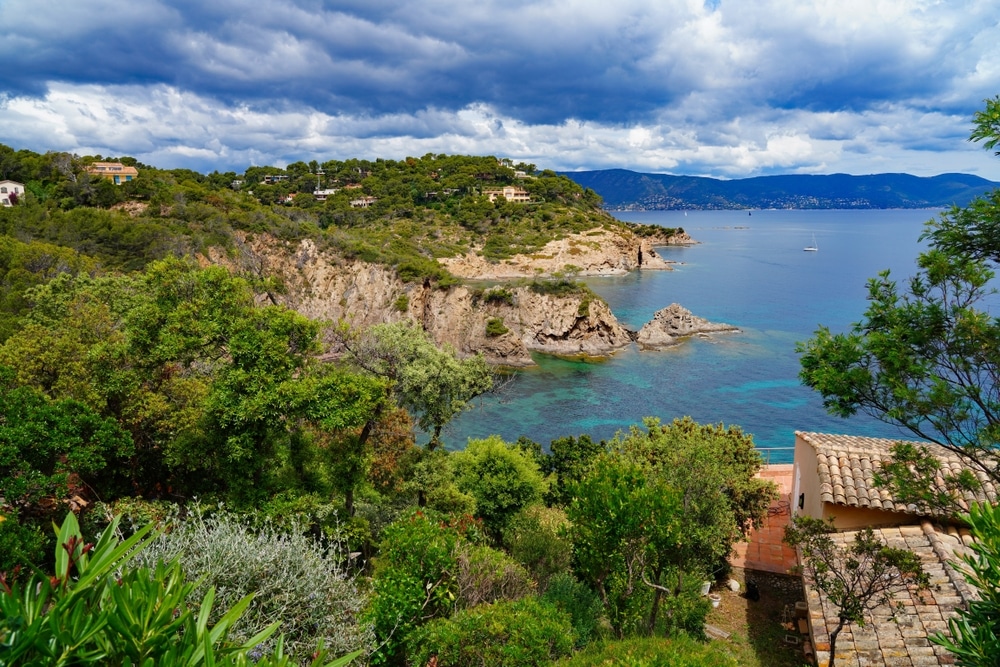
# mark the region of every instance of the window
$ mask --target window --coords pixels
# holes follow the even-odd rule
[[[8,191],[7,187],[6,186],[2,186],[1,188],[0,186],[0,193],[2,193],[6,194]]]
[[[114,175],[113,177],[113,181],[116,185],[120,184],[120,176],[118,175]]]

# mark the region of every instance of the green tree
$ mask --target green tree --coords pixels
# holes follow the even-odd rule
[[[965,578],[978,592],[978,597],[970,602],[967,608],[956,608],[957,618],[949,619],[949,634],[939,633],[931,637],[931,641],[946,648],[954,654],[962,667],[976,667],[995,664],[1000,653],[1000,551],[1000,506],[984,503],[974,503],[964,518],[969,524],[974,540],[969,546],[971,553],[962,556],[962,562],[958,567]]]
[[[454,349],[449,346],[438,347],[418,325],[408,321],[374,326],[358,335],[340,328],[338,336],[350,353],[352,361],[362,369],[389,382],[389,388],[397,403],[415,415],[419,427],[432,435],[428,447],[432,449],[439,446],[442,428],[455,416],[467,408],[472,400],[493,388],[493,373],[481,355],[460,359]]]
[[[763,519],[776,491],[773,484],[754,477],[762,464],[751,438],[735,427],[700,425],[687,418],[665,425],[654,419],[647,419],[643,429],[635,426],[609,443],[609,451],[595,459],[580,482],[570,488],[573,499],[568,511],[573,533],[575,567],[579,576],[599,592],[620,636],[629,627],[651,634],[656,628],[662,602],[682,604],[694,581],[701,581],[724,563],[734,544]],[[642,619],[637,619],[632,599],[640,591],[650,598]],[[682,614],[675,613],[671,622],[680,622]]]
[[[930,577],[923,569],[919,556],[908,550],[889,547],[877,537],[870,528],[857,532],[852,542],[846,544],[831,537],[835,530],[832,519],[825,521],[800,515],[786,528],[785,541],[791,546],[801,549],[804,561],[804,570],[815,586],[838,611],[838,625],[830,632],[829,667],[834,667],[837,639],[841,631],[851,623],[864,625],[867,614],[884,605],[895,612],[903,610],[903,603],[893,597],[894,593],[913,587],[923,590],[929,586]]]
[[[476,502],[476,515],[483,520],[484,526],[493,539],[498,542],[516,514],[530,505],[540,502],[547,486],[532,455],[516,446],[506,443],[498,435],[483,439],[470,439],[465,450],[452,455],[458,488],[474,497]]]
[[[15,387],[12,382],[13,374],[9,369],[0,366],[0,502],[5,503],[23,517],[40,517],[49,520],[51,509],[61,512],[72,502],[83,503],[76,496],[87,485],[112,488],[97,481],[102,477],[115,477],[107,472],[123,465],[133,451],[131,438],[112,420],[100,416],[84,405],[72,399],[52,401],[31,387]]]
[[[649,633],[656,623],[663,590],[657,579],[665,572],[667,564],[663,557],[681,543],[680,493],[648,470],[645,466],[620,454],[603,454],[595,460],[586,476],[573,487],[573,500],[567,511],[571,526],[575,573],[599,594],[615,633],[620,637],[635,632]],[[636,610],[651,599],[647,609]]]

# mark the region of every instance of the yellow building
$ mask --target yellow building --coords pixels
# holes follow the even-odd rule
[[[134,180],[138,175],[138,171],[135,167],[123,165],[121,162],[94,162],[86,168],[89,173],[107,178],[117,185]]]

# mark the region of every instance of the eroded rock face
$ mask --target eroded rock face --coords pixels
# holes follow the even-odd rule
[[[526,286],[503,288],[508,296],[503,299],[484,299],[484,293],[460,285],[443,291],[426,285],[402,283],[391,269],[354,260],[348,261],[319,250],[309,238],[296,243],[286,243],[269,236],[241,237],[235,256],[213,250],[203,261],[262,276],[278,276],[285,288],[282,293],[272,292],[260,295],[260,301],[285,305],[312,319],[349,322],[355,328],[408,319],[420,322],[439,344],[447,343],[463,354],[483,353],[489,362],[512,366],[532,366],[531,351],[570,356],[606,356],[630,344],[633,335],[620,324],[604,302],[581,295],[560,296],[537,294]],[[487,333],[487,327],[492,319],[494,336]]]
[[[637,337],[637,342],[641,349],[652,350],[661,349],[678,344],[683,338],[695,335],[734,332],[740,332],[737,327],[722,323],[713,323],[694,315],[688,310],[675,303],[656,312],[653,319],[641,328]]]
[[[662,238],[641,238],[626,230],[598,228],[549,243],[537,252],[527,255],[519,255],[496,262],[492,262],[474,253],[439,260],[453,275],[468,279],[495,280],[525,277],[548,276],[558,273],[575,273],[579,275],[621,275],[633,270],[671,270],[671,265],[658,254],[654,246],[670,244],[679,245],[695,243],[686,233]]]

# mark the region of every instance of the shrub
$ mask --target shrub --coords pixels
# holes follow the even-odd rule
[[[490,603],[502,600],[517,600],[534,591],[534,583],[525,568],[501,551],[484,546],[477,546],[461,542],[456,546],[456,606],[460,608],[470,608],[486,603]]]
[[[495,337],[500,336],[508,332],[510,330],[505,326],[502,318],[488,318],[486,325],[486,335],[490,337]]]
[[[574,644],[574,635],[568,615],[534,597],[527,597],[517,601],[483,605],[457,612],[452,618],[434,620],[413,637],[411,657],[414,664],[425,665],[435,656],[439,667],[465,667],[469,665],[489,667],[550,665],[552,661],[571,654]]]
[[[598,629],[603,607],[602,603],[596,593],[584,584],[578,581],[569,572],[561,572],[551,578],[542,599],[568,614],[577,639],[577,647],[582,647],[589,643]]]
[[[405,644],[412,633],[427,620],[450,614],[454,607],[455,591],[455,547],[459,538],[456,531],[418,511],[395,522],[385,530],[372,581],[372,598],[364,617],[372,623],[379,647],[371,657],[371,664],[401,664],[405,657]]]
[[[476,498],[476,515],[482,518],[487,531],[498,541],[510,521],[522,509],[539,501],[548,487],[533,456],[515,445],[509,445],[496,435],[485,439],[470,440],[465,450],[453,455],[457,487]]]
[[[364,602],[352,577],[343,569],[344,557],[337,549],[329,549],[296,531],[283,531],[270,524],[255,529],[245,520],[223,511],[206,517],[199,507],[187,519],[173,519],[168,528],[140,557],[140,563],[150,566],[177,559],[190,581],[198,582],[193,594],[197,598],[214,586],[220,602],[226,608],[250,593],[256,595],[245,614],[231,629],[236,641],[245,641],[276,621],[280,620],[288,651],[294,656],[308,656],[320,642],[335,654],[370,648],[371,630],[355,620]],[[275,647],[271,641],[262,648],[267,652]]]
[[[491,305],[503,305],[514,306],[514,294],[509,288],[500,286],[487,290],[483,293],[482,298],[485,303]]]
[[[513,558],[527,568],[538,583],[540,590],[545,590],[551,577],[556,574],[569,571],[572,554],[572,543],[561,532],[569,525],[564,511],[558,509],[535,505],[524,510],[516,516],[504,534],[504,541]]]
[[[394,309],[399,312],[404,313],[408,311],[409,305],[409,298],[407,294],[403,293],[398,296],[395,301],[393,305]]]
[[[736,659],[728,653],[724,645],[717,643],[704,644],[683,636],[671,639],[653,638],[638,638],[605,643],[599,646],[593,646],[587,650],[557,663],[558,667],[603,667],[609,665],[628,667],[739,667]]]
[[[231,629],[252,602],[252,594],[240,599],[231,609],[214,613],[217,620],[210,628],[207,622],[215,600],[215,589],[210,588],[191,605],[195,584],[186,583],[179,563],[159,564],[154,569],[123,565],[149,545],[152,523],[122,542],[116,537],[119,519],[114,519],[95,545],[85,544],[74,514],[68,514],[59,531],[55,551],[55,576],[49,577],[36,572],[23,586],[0,579],[0,665],[162,665],[166,667],[211,665],[241,667],[250,665],[250,653],[260,642],[268,640],[278,628],[277,622],[243,643],[230,640]],[[257,660],[260,667],[285,667],[291,663],[279,638],[274,654]],[[346,665],[356,654],[326,665],[330,667]],[[322,650],[311,665],[318,667],[325,654]]]
[[[47,545],[45,537],[42,532],[37,526],[27,523],[23,523],[13,514],[0,514],[0,572],[12,572],[17,567],[26,568],[33,564],[41,562],[44,557],[44,550]]]

